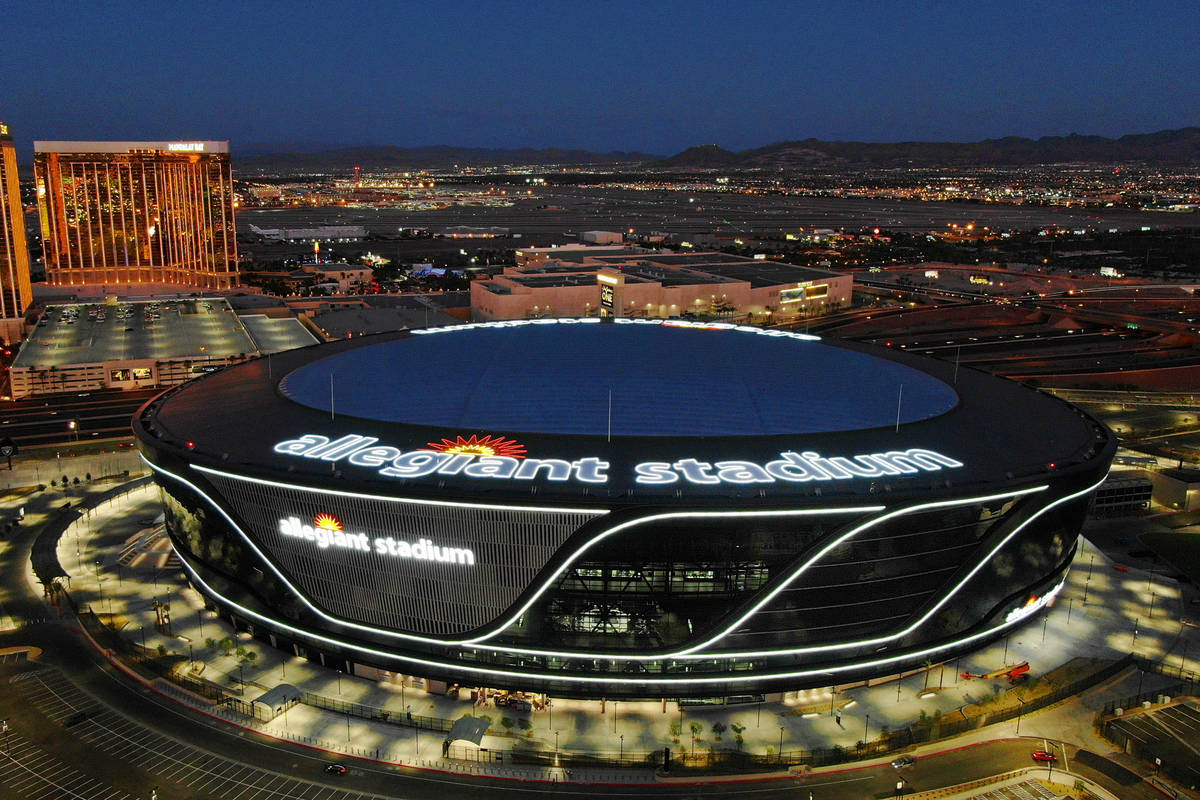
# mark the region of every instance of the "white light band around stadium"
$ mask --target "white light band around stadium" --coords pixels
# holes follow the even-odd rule
[[[218,511],[239,535],[289,589],[314,613],[328,622],[376,635],[442,646],[469,646],[473,649],[490,650],[563,658],[590,658],[633,661],[688,660],[710,660],[714,658],[792,655],[840,650],[887,643],[911,633],[933,616],[1019,532],[1049,510],[1093,491],[1099,484],[1057,499],[1033,513],[1002,540],[964,577],[927,612],[903,630],[886,636],[853,642],[775,650],[700,654],[698,650],[711,646],[727,636],[788,587],[830,550],[855,535],[889,519],[930,509],[965,505],[1037,493],[1047,489],[1044,485],[1008,492],[963,499],[920,504],[892,511],[861,524],[828,543],[735,621],[705,641],[677,652],[653,655],[565,652],[483,644],[521,617],[565,570],[597,542],[620,531],[647,522],[675,518],[770,516],[801,516],[821,514],[861,514],[882,511],[885,506],[870,506],[772,511],[670,512],[630,520],[600,532],[581,546],[552,574],[548,576],[528,600],[490,633],[470,639],[450,640],[376,628],[337,618],[319,609],[300,592],[253,541],[212,498],[189,481],[147,461],[151,468],[188,486]],[[262,484],[291,490],[402,503],[552,512],[574,511],[599,515],[607,512],[601,509],[534,508],[526,506],[492,505],[391,497],[296,485],[239,475],[194,465],[197,470],[230,479]]]

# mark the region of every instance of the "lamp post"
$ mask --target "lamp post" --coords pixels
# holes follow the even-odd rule
[[[623,746],[624,734],[619,735],[620,745],[620,754],[619,756],[620,760],[623,760]]]
[[[865,714],[864,733],[864,743],[868,742],[869,730],[869,714]]]
[[[1090,557],[1088,573],[1086,579],[1083,597],[1082,601],[1083,605],[1087,604],[1088,589],[1090,585],[1090,581],[1094,564],[1094,554]]]
[[[780,735],[778,755],[779,763],[782,763],[782,754],[784,731],[784,725],[780,724]]]

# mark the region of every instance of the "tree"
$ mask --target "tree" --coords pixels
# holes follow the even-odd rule
[[[722,722],[718,721],[713,723],[711,727],[715,740],[720,741],[722,737],[722,733],[726,730],[726,725]]]

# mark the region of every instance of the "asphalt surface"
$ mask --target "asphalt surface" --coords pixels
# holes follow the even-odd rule
[[[792,778],[722,784],[601,785],[518,782],[403,769],[362,760],[341,758],[348,773],[332,777],[323,771],[331,759],[324,753],[264,738],[194,714],[146,688],[128,682],[61,625],[45,625],[31,632],[59,663],[75,659],[70,678],[63,668],[30,665],[0,667],[0,677],[9,687],[0,698],[0,714],[9,721],[10,750],[0,771],[0,783],[12,798],[76,797],[97,798],[148,797],[150,788],[158,787],[159,798],[266,800],[297,797],[306,800],[370,800],[374,798],[462,798],[554,796],[677,797],[727,796],[792,797],[811,791],[825,800],[893,797],[897,780],[903,780],[908,794],[1032,765],[1030,751],[1042,746],[1040,740],[999,740],[923,758],[911,766],[896,770],[888,764]]]
[[[123,392],[110,390],[64,395],[54,395],[0,404],[0,437],[9,437],[20,447],[32,445],[83,442],[93,439],[130,435],[131,418],[138,408],[162,389]],[[74,430],[68,426],[73,419],[77,423]]]

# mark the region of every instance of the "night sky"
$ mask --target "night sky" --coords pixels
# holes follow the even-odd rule
[[[1200,4],[1194,0],[1123,2],[749,2],[397,2],[241,2],[67,3],[12,0],[0,11],[0,119],[11,124],[26,161],[34,139],[231,139],[234,154],[292,144],[310,149],[359,144],[555,147],[671,153],[710,142],[736,151],[787,139],[956,140],[1083,133],[1113,136],[1200,124]]]

